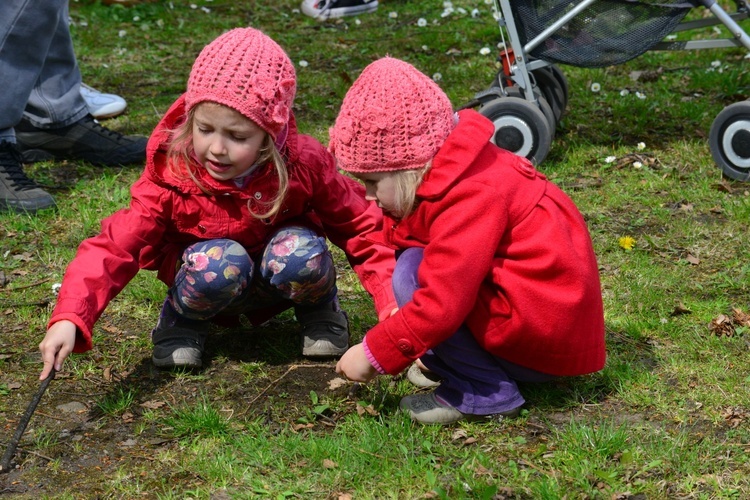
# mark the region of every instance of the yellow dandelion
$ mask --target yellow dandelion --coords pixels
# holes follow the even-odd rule
[[[634,247],[636,243],[635,239],[629,236],[623,236],[625,237],[620,237],[618,241],[620,247],[627,251],[631,251]]]

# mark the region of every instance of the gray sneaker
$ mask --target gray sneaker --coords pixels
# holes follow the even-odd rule
[[[14,211],[32,213],[48,208],[54,208],[56,204],[52,196],[41,188],[23,172],[21,155],[15,144],[3,140],[0,144],[0,212]]]
[[[421,388],[433,388],[440,385],[440,379],[435,373],[422,371],[416,363],[412,363],[407,371],[406,378],[414,385]]]
[[[151,333],[151,339],[154,345],[152,357],[152,361],[155,366],[166,369],[179,368],[193,369],[201,367],[206,337],[207,322],[190,320],[178,316],[169,302],[165,300],[156,326]]]
[[[154,344],[152,356],[152,361],[155,366],[166,369],[181,368],[191,369],[201,367],[205,343],[207,335],[196,329],[177,326],[155,329],[151,336]]]
[[[118,166],[144,162],[148,138],[137,136],[127,136],[101,126],[90,114],[78,121],[65,127],[49,129],[41,129],[24,120],[15,127],[17,143],[24,162],[31,162],[53,160],[84,160],[96,165],[105,166]]]
[[[349,341],[348,320],[344,311],[333,311],[329,309],[330,305],[327,304],[319,309],[302,312],[300,307],[295,310],[296,318],[302,326],[302,356],[316,358],[329,358],[343,355],[349,349]]]
[[[442,403],[435,396],[434,392],[417,394],[406,396],[401,400],[400,405],[401,409],[408,412],[413,420],[425,424],[435,424],[448,425],[462,420],[477,421],[483,421],[500,420],[504,418],[513,418],[518,416],[520,412],[520,407],[508,411],[490,415],[481,415],[465,414],[450,405]]]

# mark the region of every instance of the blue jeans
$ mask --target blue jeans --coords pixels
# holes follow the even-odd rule
[[[448,339],[428,351],[420,359],[428,369],[440,376],[443,380],[435,392],[436,396],[465,414],[488,415],[512,410],[521,406],[525,401],[517,386],[516,381],[527,382],[540,382],[552,380],[558,377],[539,372],[510,362],[485,351],[476,341],[473,335],[466,326],[462,326]],[[394,292],[399,308],[410,301],[414,293],[419,287],[417,279],[417,272],[423,257],[423,248],[411,248],[404,251],[399,255],[393,276]]]
[[[208,320],[219,314],[232,315],[286,304],[287,308],[293,306],[315,306],[332,302],[336,298],[335,271],[333,260],[324,238],[307,228],[300,226],[290,226],[278,230],[268,242],[262,255],[253,259],[239,243],[228,239],[217,239],[199,242],[189,246],[183,253],[181,266],[176,275],[174,286],[170,289],[168,300],[181,317],[195,320]]]
[[[69,28],[68,0],[0,0],[0,98],[0,140],[15,142],[14,128],[24,116],[34,125],[42,128],[52,126],[59,127],[68,125],[82,119],[88,112],[85,102],[80,94],[81,74],[76,60]]]

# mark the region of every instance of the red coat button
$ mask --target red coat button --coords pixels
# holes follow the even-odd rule
[[[413,348],[412,344],[409,340],[405,339],[402,339],[397,342],[397,347],[401,352],[405,354],[409,354],[413,352]]]

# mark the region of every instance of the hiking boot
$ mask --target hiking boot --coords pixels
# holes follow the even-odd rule
[[[402,398],[399,406],[403,411],[408,411],[412,419],[423,424],[435,424],[448,425],[462,420],[475,421],[497,421],[506,418],[513,418],[518,416],[520,412],[520,407],[507,411],[489,415],[482,415],[464,414],[457,409],[442,401],[437,398],[434,392],[406,396]]]
[[[333,311],[330,303],[315,309],[298,307],[294,311],[298,321],[302,326],[302,356],[316,358],[329,358],[343,355],[348,349],[349,345],[348,319],[343,311]]]
[[[406,378],[414,385],[421,388],[433,388],[440,385],[440,378],[435,374],[429,371],[422,371],[416,363],[412,363],[407,371]]]
[[[55,202],[52,196],[41,188],[23,172],[21,155],[14,143],[3,141],[0,144],[0,212],[12,211],[34,213],[39,210],[56,207]]]
[[[24,120],[15,128],[18,145],[25,163],[55,159],[84,160],[96,165],[105,166],[116,166],[144,162],[147,137],[127,136],[103,127],[89,114],[78,121],[65,127],[50,129],[41,129]]]
[[[182,368],[186,369],[201,368],[202,360],[207,334],[207,322],[186,319],[178,316],[170,304],[165,302],[157,325],[151,333],[151,339],[154,345],[152,356],[152,361],[155,366],[166,369]]]
[[[86,103],[89,113],[96,119],[101,119],[112,118],[118,116],[124,112],[127,106],[126,101],[121,97],[115,94],[103,93],[96,89],[82,83],[80,86],[80,93]]]
[[[304,0],[301,5],[301,9],[304,14],[319,20],[326,20],[330,18],[337,18],[345,16],[352,16],[371,12],[376,10],[378,6],[378,0]]]

